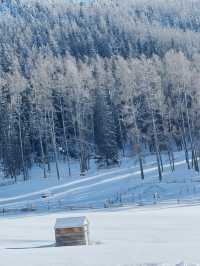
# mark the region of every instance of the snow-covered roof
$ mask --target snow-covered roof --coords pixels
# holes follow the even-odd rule
[[[58,229],[67,228],[71,228],[80,227],[88,224],[88,222],[87,218],[83,216],[84,217],[72,217],[62,218],[58,218],[56,221],[55,228]]]

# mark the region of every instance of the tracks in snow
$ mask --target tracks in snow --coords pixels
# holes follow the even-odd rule
[[[120,189],[123,185],[123,181],[126,179],[130,181],[134,176],[136,177],[140,175],[140,171],[138,170],[138,166],[134,166],[136,167],[124,168],[110,171],[92,176],[81,179],[75,180],[68,183],[63,184],[54,186],[47,189],[44,189],[34,192],[12,197],[0,199],[0,207],[22,207],[27,205],[27,202],[31,203],[35,203],[39,204],[45,201],[41,198],[41,194],[49,192],[53,195],[52,199],[58,200],[67,197],[73,202],[76,203],[76,200],[80,202],[83,201],[90,201],[89,197],[93,194],[93,200],[96,194],[100,196],[97,196],[100,198],[102,193],[104,196],[115,193],[115,190],[120,191]],[[146,174],[153,173],[157,171],[157,167],[147,166],[144,171]],[[181,165],[186,162],[184,161],[175,162],[176,166]],[[171,166],[169,164],[165,164],[165,170]],[[134,184],[138,186],[138,183]],[[87,195],[88,197],[84,196],[82,195]],[[113,187],[113,192],[111,191]]]

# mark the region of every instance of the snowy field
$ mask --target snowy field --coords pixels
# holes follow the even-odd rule
[[[200,206],[190,206],[184,207],[170,206],[162,208],[158,206],[152,207],[128,208],[114,209],[107,211],[72,213],[62,213],[43,215],[36,215],[18,218],[14,217],[4,218],[0,219],[0,265],[5,266],[111,266],[128,266],[145,264],[154,265],[197,265],[200,261],[200,254],[199,250],[200,240]],[[90,222],[90,234],[92,245],[79,247],[54,247],[54,224],[57,217],[73,216],[86,215]]]
[[[187,170],[183,154],[176,153],[176,171],[172,173],[167,158],[163,157],[164,164],[163,181],[159,183],[155,157],[149,157],[145,164],[145,181],[141,180],[138,166],[131,157],[124,160],[121,166],[107,170],[98,170],[94,168],[85,176],[81,177],[77,174],[70,178],[63,175],[59,183],[52,174],[48,179],[41,178],[42,173],[40,169],[33,169],[34,178],[29,181],[0,187],[0,266],[111,266],[156,265],[168,266],[175,265],[200,265],[200,233],[200,176],[192,170]],[[54,247],[54,226],[56,218],[78,216],[86,215],[90,222],[91,245],[82,247]],[[26,212],[21,210],[29,206],[34,206],[35,212]],[[43,194],[49,195],[48,199],[41,198]],[[2,213],[3,209],[13,211]],[[20,212],[14,213],[17,208]]]

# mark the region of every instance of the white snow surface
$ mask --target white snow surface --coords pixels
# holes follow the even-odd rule
[[[149,207],[111,209],[106,211],[97,211],[69,213],[64,212],[59,214],[35,215],[23,217],[5,217],[0,220],[0,265],[5,266],[111,266],[154,265],[198,265],[200,258],[199,246],[200,240],[199,228],[200,222],[200,206],[191,206],[183,207],[175,206],[161,207],[157,206]],[[69,217],[72,215],[86,215],[90,222],[90,237],[92,244],[88,246],[70,247],[54,247],[54,226],[57,216]]]
[[[141,180],[138,164],[131,158],[124,159],[121,166],[107,170],[96,170],[94,164],[86,176],[80,177],[74,164],[73,177],[67,177],[66,165],[60,166],[62,180],[56,181],[54,169],[48,179],[42,179],[42,170],[36,167],[31,171],[32,179],[28,181],[6,186],[0,186],[0,266],[108,266],[159,265],[163,266],[174,265],[200,265],[200,233],[200,177],[198,173],[187,169],[182,153],[176,153],[176,172],[171,172],[167,156],[163,156],[164,167],[163,180],[159,182],[154,156],[146,158],[145,167],[145,180]],[[57,218],[79,217],[85,216],[89,219],[91,245],[76,247],[55,247],[54,228]],[[29,206],[34,206],[35,212],[26,213],[22,211]],[[11,212],[4,211],[10,208]],[[21,212],[15,213],[17,209]]]
[[[80,217],[73,217],[61,218],[57,218],[55,226],[55,228],[59,229],[66,228],[70,228],[79,227],[83,226],[87,224],[87,220],[86,217],[82,216]]]
[[[48,179],[42,178],[42,170],[38,168],[32,169],[32,179],[26,182],[18,182],[17,184],[6,186],[0,186],[0,211],[4,208],[10,209],[22,208],[26,208],[31,205],[38,210],[51,209],[59,209],[61,206],[66,208],[70,206],[83,207],[103,207],[107,201],[112,201],[116,202],[119,195],[122,199],[123,203],[132,203],[136,204],[147,203],[152,203],[155,201],[155,193],[158,196],[156,200],[160,202],[172,200],[200,199],[200,175],[193,170],[188,170],[182,153],[176,153],[175,172],[171,172],[169,163],[167,157],[163,155],[164,166],[163,181],[159,182],[157,169],[154,156],[150,156],[146,159],[145,166],[145,180],[141,181],[138,163],[135,163],[133,158],[128,158],[124,159],[122,165],[113,169],[105,170],[96,170],[93,166],[86,176],[79,176],[75,164],[74,174],[71,178],[66,175],[67,169],[66,165],[61,165],[61,180],[57,182],[54,168]],[[49,198],[43,198],[43,195],[47,195]]]

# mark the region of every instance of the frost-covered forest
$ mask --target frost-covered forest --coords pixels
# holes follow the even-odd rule
[[[108,167],[119,163],[128,148],[137,159],[140,166],[141,178],[145,178],[143,167],[145,153],[155,154],[158,170],[158,177],[162,181],[162,153],[168,154],[172,172],[174,168],[174,151],[184,150],[187,167],[199,171],[200,140],[200,2],[193,0],[122,0],[107,0],[73,3],[66,0],[54,1],[0,0],[0,148],[1,168],[5,177],[17,180],[18,175],[22,174],[25,180],[29,178],[29,170],[36,164],[41,166],[45,178],[52,162],[56,162],[57,178],[60,179],[59,160],[65,160],[69,176],[71,172],[71,163],[73,159],[80,162],[80,173],[84,174],[89,168],[91,159],[95,159],[98,167]]]

